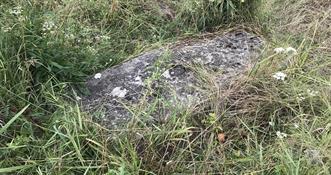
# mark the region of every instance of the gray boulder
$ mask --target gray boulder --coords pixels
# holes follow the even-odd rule
[[[98,110],[101,114],[100,122],[110,128],[115,128],[127,123],[133,117],[139,120],[141,116],[146,116],[144,120],[163,121],[167,119],[175,108],[185,108],[196,105],[207,98],[210,84],[219,88],[224,88],[232,79],[245,71],[254,61],[263,42],[259,37],[244,31],[236,31],[219,35],[215,35],[188,41],[184,41],[165,47],[149,51],[116,66],[105,70],[93,76],[87,80],[87,86],[91,94],[83,98],[83,105],[84,109],[94,113]]]

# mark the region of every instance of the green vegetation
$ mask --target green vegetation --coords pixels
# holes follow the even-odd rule
[[[34,0],[0,0],[0,118],[1,122],[0,135],[0,174],[165,174],[180,173],[187,174],[330,174],[331,170],[331,28],[331,1],[297,0],[282,1],[278,0],[181,0],[177,1],[135,0],[97,0],[93,1],[73,0],[44,1]],[[197,109],[186,109],[174,110],[170,120],[158,126],[147,126],[141,121],[133,121],[123,130],[108,130],[93,121],[91,116],[80,110],[76,95],[85,92],[84,88],[80,88],[85,78],[97,71],[116,64],[131,56],[153,47],[185,37],[194,37],[204,32],[213,32],[235,28],[239,24],[249,27],[251,31],[262,35],[266,40],[266,46],[257,63],[246,76],[240,77],[227,89],[217,93],[210,83],[210,98]],[[292,47],[296,49],[291,54],[274,54],[274,48],[285,48]],[[152,109],[136,109],[137,115],[143,115],[138,111]],[[272,77],[277,72],[282,72],[276,77]],[[285,80],[279,80],[286,75]]]

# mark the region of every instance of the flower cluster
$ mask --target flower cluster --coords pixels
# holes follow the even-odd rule
[[[275,48],[274,51],[277,55],[278,54],[285,53],[285,49],[280,47],[281,48]]]
[[[275,123],[271,121],[267,123],[271,126],[275,126]]]
[[[109,36],[103,35],[101,36],[100,37],[104,40],[109,40],[111,38]]]
[[[291,47],[286,48],[278,47],[280,48],[275,48],[274,51],[276,54],[284,54],[295,55],[297,54],[297,50],[295,48]]]
[[[66,39],[70,39],[71,40],[75,38],[75,36],[76,35],[72,34],[65,33],[64,36]]]
[[[295,98],[300,102],[306,99],[303,94],[297,94],[299,95]]]
[[[104,40],[106,41],[110,39],[110,37],[106,35],[100,35],[102,36],[98,35],[93,38],[97,41]]]
[[[278,138],[282,139],[287,137],[287,134],[279,131],[277,131],[276,134]]]
[[[89,46],[87,46],[87,49],[91,54],[96,55],[98,51],[93,47]]]
[[[52,21],[45,21],[43,24],[42,28],[43,34],[44,35],[46,35],[48,31],[49,32],[51,33],[51,34],[55,32],[54,28],[55,30],[55,23]]]
[[[317,96],[319,92],[317,91],[312,90],[308,89],[307,90],[307,94],[312,97],[313,97]]]
[[[16,7],[12,8],[14,9],[9,10],[9,13],[16,16],[20,16],[23,10],[22,11],[22,7],[18,6]]]
[[[10,27],[2,27],[1,30],[5,33],[6,33],[12,30],[12,28]]]
[[[306,97],[307,95],[310,97],[314,97],[318,95],[319,93],[319,92],[314,90],[308,89],[307,88],[307,93],[306,94],[302,93],[298,94],[297,99],[298,101],[302,101],[306,99],[305,95]]]
[[[276,72],[272,77],[278,80],[280,80],[284,81],[287,76],[285,73],[281,72]]]

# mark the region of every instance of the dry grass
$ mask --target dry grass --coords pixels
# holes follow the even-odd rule
[[[278,2],[279,6],[277,6],[277,10],[273,12],[277,19],[276,27],[277,25],[278,27],[274,29],[279,33],[287,35],[291,34],[292,37],[300,37],[311,42],[315,44],[319,45],[319,49],[324,50],[330,53],[329,47],[331,40],[331,1],[329,0],[318,1],[310,0],[303,0],[301,1],[294,1]]]

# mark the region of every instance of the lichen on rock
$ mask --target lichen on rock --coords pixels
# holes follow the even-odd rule
[[[112,128],[117,127],[128,122],[134,115],[129,108],[136,106],[143,102],[149,104],[153,103],[160,98],[167,100],[171,105],[162,109],[157,109],[151,114],[153,119],[159,118],[166,118],[171,106],[186,106],[194,105],[208,96],[204,93],[205,85],[200,79],[199,71],[206,72],[213,75],[217,86],[221,87],[227,84],[234,77],[243,73],[252,62],[257,55],[258,51],[262,44],[262,39],[252,34],[242,31],[237,31],[200,39],[194,41],[178,43],[168,48],[161,48],[149,51],[127,61],[114,67],[107,69],[100,73],[100,78],[91,77],[86,84],[91,94],[83,98],[83,108],[91,112],[97,109],[103,108],[105,114],[102,121],[107,127]],[[163,111],[162,115],[159,111]]]

